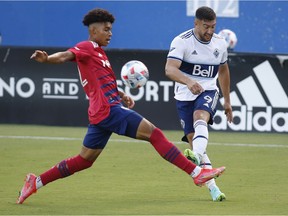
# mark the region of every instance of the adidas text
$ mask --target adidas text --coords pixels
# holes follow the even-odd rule
[[[225,130],[229,127],[232,131],[252,131],[254,127],[255,131],[266,132],[288,132],[288,112],[278,112],[272,113],[272,106],[267,106],[265,111],[254,111],[256,109],[248,110],[246,105],[242,105],[240,110],[233,110],[234,119],[237,120],[237,123],[229,124],[228,125],[226,117],[223,111],[218,110],[215,115],[215,121],[211,128],[218,130]]]

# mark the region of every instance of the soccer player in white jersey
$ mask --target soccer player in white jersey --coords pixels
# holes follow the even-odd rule
[[[210,160],[206,152],[208,141],[208,129],[207,124],[213,124],[213,117],[216,111],[215,110],[219,95],[219,90],[217,86],[217,78],[224,98],[224,107],[228,122],[232,123],[233,119],[232,110],[230,102],[230,74],[227,62],[227,56],[228,56],[226,43],[224,39],[214,33],[216,24],[216,14],[211,8],[204,6],[197,9],[194,24],[194,28],[184,32],[173,39],[169,51],[165,68],[165,72],[168,77],[175,82],[175,96],[179,118],[185,135],[181,140],[189,142],[191,148],[184,151],[185,156],[199,165],[208,168],[212,168]],[[225,195],[216,184],[214,179],[205,183],[209,190],[213,201],[222,201],[226,199]]]

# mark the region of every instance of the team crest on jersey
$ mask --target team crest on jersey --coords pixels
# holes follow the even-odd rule
[[[218,58],[219,54],[220,54],[218,49],[216,48],[213,53],[216,58]]]

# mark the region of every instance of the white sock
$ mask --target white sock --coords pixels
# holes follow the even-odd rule
[[[39,175],[36,179],[36,188],[37,190],[43,186],[43,184]]]
[[[197,165],[190,175],[193,177],[191,178],[194,178],[200,174],[201,170],[202,169],[198,166]]]
[[[212,165],[210,160],[207,154],[205,152],[204,154],[201,161],[201,167],[203,168],[205,167],[207,169],[212,169]],[[215,179],[212,179],[210,180],[205,183],[208,189],[211,190],[214,186],[215,188],[216,184]]]
[[[195,131],[192,143],[193,143],[193,151],[198,154],[199,154],[201,158],[202,158],[206,150],[206,149],[208,142],[208,130],[207,123],[203,120],[198,120],[194,123],[194,127]]]

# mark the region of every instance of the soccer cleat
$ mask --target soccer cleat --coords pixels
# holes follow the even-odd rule
[[[203,184],[211,179],[219,177],[225,170],[226,168],[223,166],[219,168],[216,168],[208,169],[202,168],[200,173],[195,177],[192,179],[194,179],[194,183],[198,186],[203,186]]]
[[[24,180],[25,181],[24,185],[19,193],[19,196],[16,203],[18,204],[22,204],[25,200],[26,199],[32,194],[37,192],[36,185],[36,175],[29,173]]]
[[[226,198],[225,194],[221,192],[219,188],[216,186],[214,186],[210,191],[211,196],[213,201],[220,202],[225,200]]]
[[[187,150],[184,150],[184,154],[187,159],[191,161],[195,164],[199,166],[200,164],[200,159],[198,154],[193,151],[189,149],[185,149]]]

